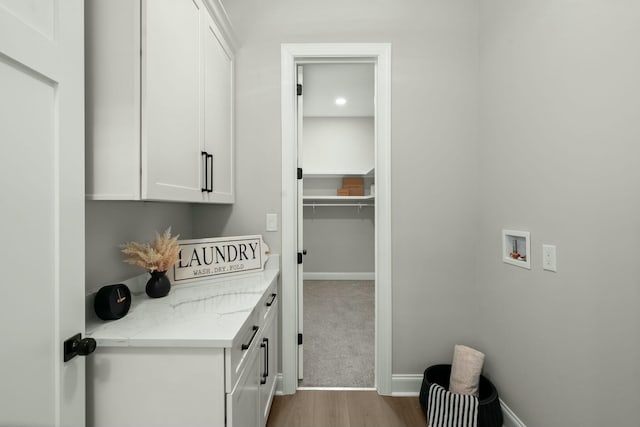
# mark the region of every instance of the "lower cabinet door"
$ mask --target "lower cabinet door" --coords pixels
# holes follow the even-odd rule
[[[263,335],[261,339],[261,346],[260,387],[260,427],[265,427],[268,419],[276,384],[277,366],[278,355],[277,316],[278,309],[277,302],[272,308],[270,315],[265,323]]]
[[[236,385],[235,389],[227,395],[227,427],[258,427],[260,422],[259,406],[260,390],[259,370],[260,352],[258,347],[250,357],[248,362]]]

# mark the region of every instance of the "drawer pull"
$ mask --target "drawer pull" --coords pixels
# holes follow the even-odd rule
[[[265,365],[265,374],[263,374],[264,379],[265,377],[265,381],[266,383],[266,379],[269,375],[269,339],[267,338],[263,338],[263,344],[266,344],[266,348],[265,352],[266,356]]]
[[[273,304],[277,296],[277,294],[276,293],[272,293],[271,296],[271,300],[266,303],[266,306],[269,307]]]
[[[253,333],[248,343],[244,344],[242,344],[241,349],[243,351],[247,350],[250,346],[254,339],[259,329],[259,326],[255,325],[253,327]]]
[[[268,348],[266,343],[265,345],[265,340],[268,344],[268,342],[267,338],[263,339],[263,343],[260,344],[260,348],[265,349],[265,359],[264,357],[265,363],[265,372],[267,373],[263,373],[261,376],[260,384],[262,385],[266,384],[268,375]]]

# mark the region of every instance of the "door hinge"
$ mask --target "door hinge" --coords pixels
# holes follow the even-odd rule
[[[298,333],[298,345],[302,345],[303,343],[303,335],[302,333]]]
[[[297,84],[297,95],[300,96],[303,94],[302,89],[302,84]]]
[[[297,168],[297,179],[299,180],[303,178],[303,169],[301,168]]]
[[[298,252],[297,255],[297,264],[302,264],[303,262],[303,254],[300,252]]]

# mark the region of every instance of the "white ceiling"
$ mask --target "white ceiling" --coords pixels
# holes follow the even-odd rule
[[[374,117],[374,65],[370,63],[332,64],[304,64],[303,69],[303,116],[308,117]],[[340,97],[346,99],[346,104],[341,106],[336,105],[335,100]]]

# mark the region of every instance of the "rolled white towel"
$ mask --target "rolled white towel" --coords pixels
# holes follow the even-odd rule
[[[483,353],[472,348],[462,345],[455,345],[450,378],[449,391],[453,393],[467,394],[477,396],[479,392],[479,380],[483,365],[485,356]]]

